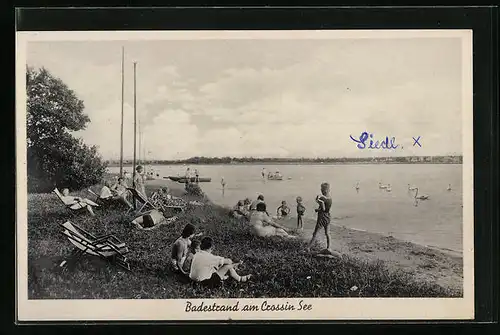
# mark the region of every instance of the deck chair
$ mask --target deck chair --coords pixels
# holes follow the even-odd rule
[[[134,188],[127,188],[128,191],[132,194],[133,198],[132,200],[135,206],[135,201],[137,200],[142,204],[140,208],[137,212],[138,214],[142,213],[149,208],[150,209],[156,209],[158,210],[157,206],[149,199],[148,199],[142,194]],[[131,209],[128,210],[131,211]]]
[[[97,237],[86,231],[72,222],[68,221],[61,225],[63,229],[62,233],[75,247],[71,257],[73,261],[76,261],[82,257],[85,253],[95,256],[97,256],[107,261],[115,264],[131,272],[130,265],[124,255],[130,251],[117,237],[112,234],[108,234]],[[60,263],[60,267],[65,267],[69,261],[65,260]]]
[[[122,205],[126,207],[121,201],[114,199],[116,198],[110,197],[106,198],[102,198],[96,193],[91,189],[90,188],[86,190],[95,197],[95,202],[104,206],[109,207],[113,206]]]
[[[79,211],[83,209],[86,209],[87,205],[90,205],[95,207],[99,207],[100,206],[96,203],[87,199],[87,202],[83,203],[84,202],[80,202],[68,204],[63,200],[63,196],[57,188],[56,187],[53,191],[61,201],[66,207],[67,208],[73,211]]]
[[[173,210],[177,212],[181,212],[185,210],[186,205],[166,205],[163,201],[158,193],[159,192],[154,192],[150,198],[152,203],[158,208],[160,209],[164,212],[168,210]]]

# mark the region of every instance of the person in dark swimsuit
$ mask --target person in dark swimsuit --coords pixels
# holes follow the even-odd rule
[[[303,229],[303,221],[302,217],[303,217],[306,210],[305,206],[302,203],[302,197],[298,196],[296,200],[297,202],[297,228],[302,229]]]
[[[285,217],[290,213],[290,209],[287,205],[286,201],[282,201],[281,205],[277,208],[277,213],[278,217]]]
[[[317,214],[317,223],[310,242],[307,249],[309,249],[316,239],[318,233],[322,228],[324,231],[326,236],[327,246],[327,250],[331,252],[330,245],[330,240],[329,229],[331,218],[330,214],[330,210],[332,205],[332,200],[330,196],[330,185],[327,183],[321,183],[321,196],[318,195],[316,198],[316,202],[317,202],[319,206],[316,210]]]

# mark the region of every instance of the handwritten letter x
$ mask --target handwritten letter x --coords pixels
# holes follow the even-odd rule
[[[418,137],[416,140],[414,136],[413,138],[414,142],[413,146],[415,146],[415,144],[417,144],[421,147],[422,147],[420,143],[419,142],[421,136],[418,136]]]

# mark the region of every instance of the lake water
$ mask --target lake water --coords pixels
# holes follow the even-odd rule
[[[390,235],[397,238],[421,244],[462,251],[462,165],[446,164],[410,164],[334,165],[320,165],[196,165],[201,177],[212,177],[212,182],[200,184],[204,191],[213,202],[223,205],[232,206],[240,199],[248,197],[254,200],[258,194],[263,194],[268,207],[268,211],[273,215],[283,199],[293,208],[291,213],[295,217],[296,197],[300,195],[307,209],[306,217],[315,218],[314,210],[317,206],[314,199],[320,192],[320,183],[330,182],[333,202],[331,213],[333,217],[339,217],[332,222],[352,228]],[[154,166],[153,168],[160,176],[181,175],[185,173],[186,166]],[[283,176],[284,181],[270,181],[261,179],[261,171],[263,167],[272,172],[279,170]],[[420,202],[415,207],[414,192],[408,192],[408,184],[419,187],[419,194],[429,194],[429,200]],[[391,185],[392,193],[379,189],[378,182]],[[224,195],[220,183],[222,176],[226,182]],[[118,168],[112,167],[109,171],[118,172]],[[310,225],[304,229],[313,229],[315,225]],[[359,193],[354,187],[359,182]],[[449,183],[453,190],[447,190]]]

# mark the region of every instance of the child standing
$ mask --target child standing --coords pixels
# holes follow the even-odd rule
[[[308,250],[315,240],[320,229],[324,229],[325,234],[327,243],[327,250],[331,252],[330,247],[330,243],[329,228],[331,219],[330,214],[330,209],[332,204],[332,200],[330,196],[330,185],[326,182],[321,184],[321,195],[316,196],[316,201],[319,206],[315,211],[317,212],[317,221],[315,229],[313,233],[312,238],[308,246]]]
[[[302,217],[303,217],[306,210],[305,206],[302,203],[302,197],[298,196],[296,200],[297,202],[297,228],[302,229],[303,229],[303,221]]]

